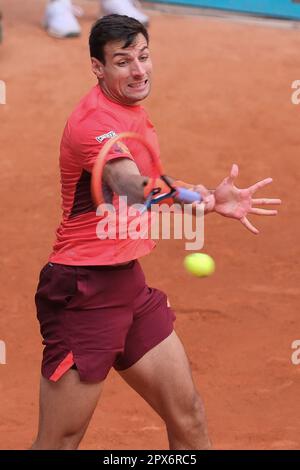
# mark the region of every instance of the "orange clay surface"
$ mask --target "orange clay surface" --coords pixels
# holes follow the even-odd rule
[[[233,162],[240,165],[239,186],[244,187],[271,175],[275,182],[259,194],[284,199],[278,218],[251,218],[262,232],[256,237],[237,222],[212,214],[206,218],[204,251],[215,258],[217,268],[213,277],[198,280],[184,271],[183,260],[185,253],[183,241],[163,241],[152,254],[142,261],[149,283],[166,291],[177,314],[176,329],[184,344],[190,360],[195,381],[205,401],[211,437],[216,449],[292,449],[300,447],[299,424],[300,413],[299,396],[300,367],[291,363],[291,342],[300,338],[299,299],[300,288],[299,255],[300,106],[291,103],[291,83],[300,77],[300,31],[210,18],[175,16],[152,12],[150,29],[155,75],[152,94],[145,104],[158,131],[163,160],[169,174],[181,179],[214,187],[226,176]],[[58,159],[60,138],[66,119],[78,101],[95,82],[90,69],[87,43],[89,30],[98,13],[98,2],[80,1],[86,13],[81,22],[83,33],[81,38],[63,41],[49,38],[40,27],[44,3],[36,0],[21,2],[1,0],[4,17],[5,37],[0,49],[0,78],[7,84],[7,105],[0,105],[1,209],[0,339],[7,344],[7,364],[0,364],[0,449],[23,449],[29,447],[35,437],[38,415],[38,389],[42,348],[33,300],[39,272],[49,254],[60,215],[60,193]],[[109,375],[102,397],[82,444],[81,449],[166,449],[168,444],[163,422],[113,370]]]

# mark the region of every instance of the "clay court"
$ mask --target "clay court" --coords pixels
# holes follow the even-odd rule
[[[184,240],[162,241],[151,255],[142,261],[150,284],[166,291],[177,314],[176,329],[184,344],[190,359],[195,381],[205,402],[211,436],[216,449],[296,449],[300,447],[299,426],[300,411],[299,400],[300,365],[291,364],[292,342],[300,338],[299,305],[300,281],[299,250],[300,107],[291,103],[292,82],[300,78],[300,29],[208,17],[151,13],[151,40],[155,77],[152,93],[145,104],[156,127],[160,140],[162,157],[169,174],[181,179],[214,187],[227,175],[232,163],[240,166],[239,187],[245,187],[271,175],[275,181],[257,196],[280,197],[283,201],[278,218],[250,218],[260,230],[259,236],[253,235],[237,222],[213,214],[206,218],[204,251],[214,257],[217,267],[215,274],[207,279],[194,278],[183,270]],[[49,38],[40,26],[44,3],[39,0],[18,1],[1,0],[5,22],[5,37],[0,49],[0,77],[7,85],[7,105],[0,105],[1,193],[1,296],[0,339],[6,343],[6,364],[0,364],[0,449],[27,449],[35,437],[38,414],[38,391],[42,346],[35,314],[34,296],[40,268],[46,262],[60,218],[59,144],[65,121],[75,105],[95,82],[90,69],[87,41],[90,27],[98,12],[98,3],[87,0],[79,1],[86,13],[81,22],[83,33],[81,38],[63,41]],[[166,449],[168,444],[163,422],[122,380],[115,372],[111,370],[102,397],[80,449]]]

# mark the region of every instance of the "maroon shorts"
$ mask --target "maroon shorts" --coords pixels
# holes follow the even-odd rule
[[[146,285],[143,272],[137,260],[122,266],[94,266],[82,267],[48,263],[42,269],[35,299],[44,347],[42,366],[42,375],[51,380],[56,381],[71,367],[77,368],[81,380],[89,382],[103,381],[112,366],[118,370],[127,369],[140,359],[143,355],[170,335],[173,330],[174,312],[170,309],[166,295],[159,290],[150,288]]]

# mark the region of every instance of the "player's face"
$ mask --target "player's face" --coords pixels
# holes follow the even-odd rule
[[[111,42],[105,45],[104,49],[106,62],[104,66],[96,59],[92,59],[93,67],[94,72],[99,79],[101,86],[106,94],[112,99],[120,104],[133,105],[146,98],[150,92],[151,82],[152,64],[146,39],[142,34],[138,34],[134,42],[128,47],[124,49],[124,42]],[[96,71],[95,65],[99,65]]]

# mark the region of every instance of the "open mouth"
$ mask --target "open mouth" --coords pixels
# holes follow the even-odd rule
[[[148,79],[145,80],[129,84],[128,86],[133,89],[140,90],[144,89],[147,85],[148,83]]]

